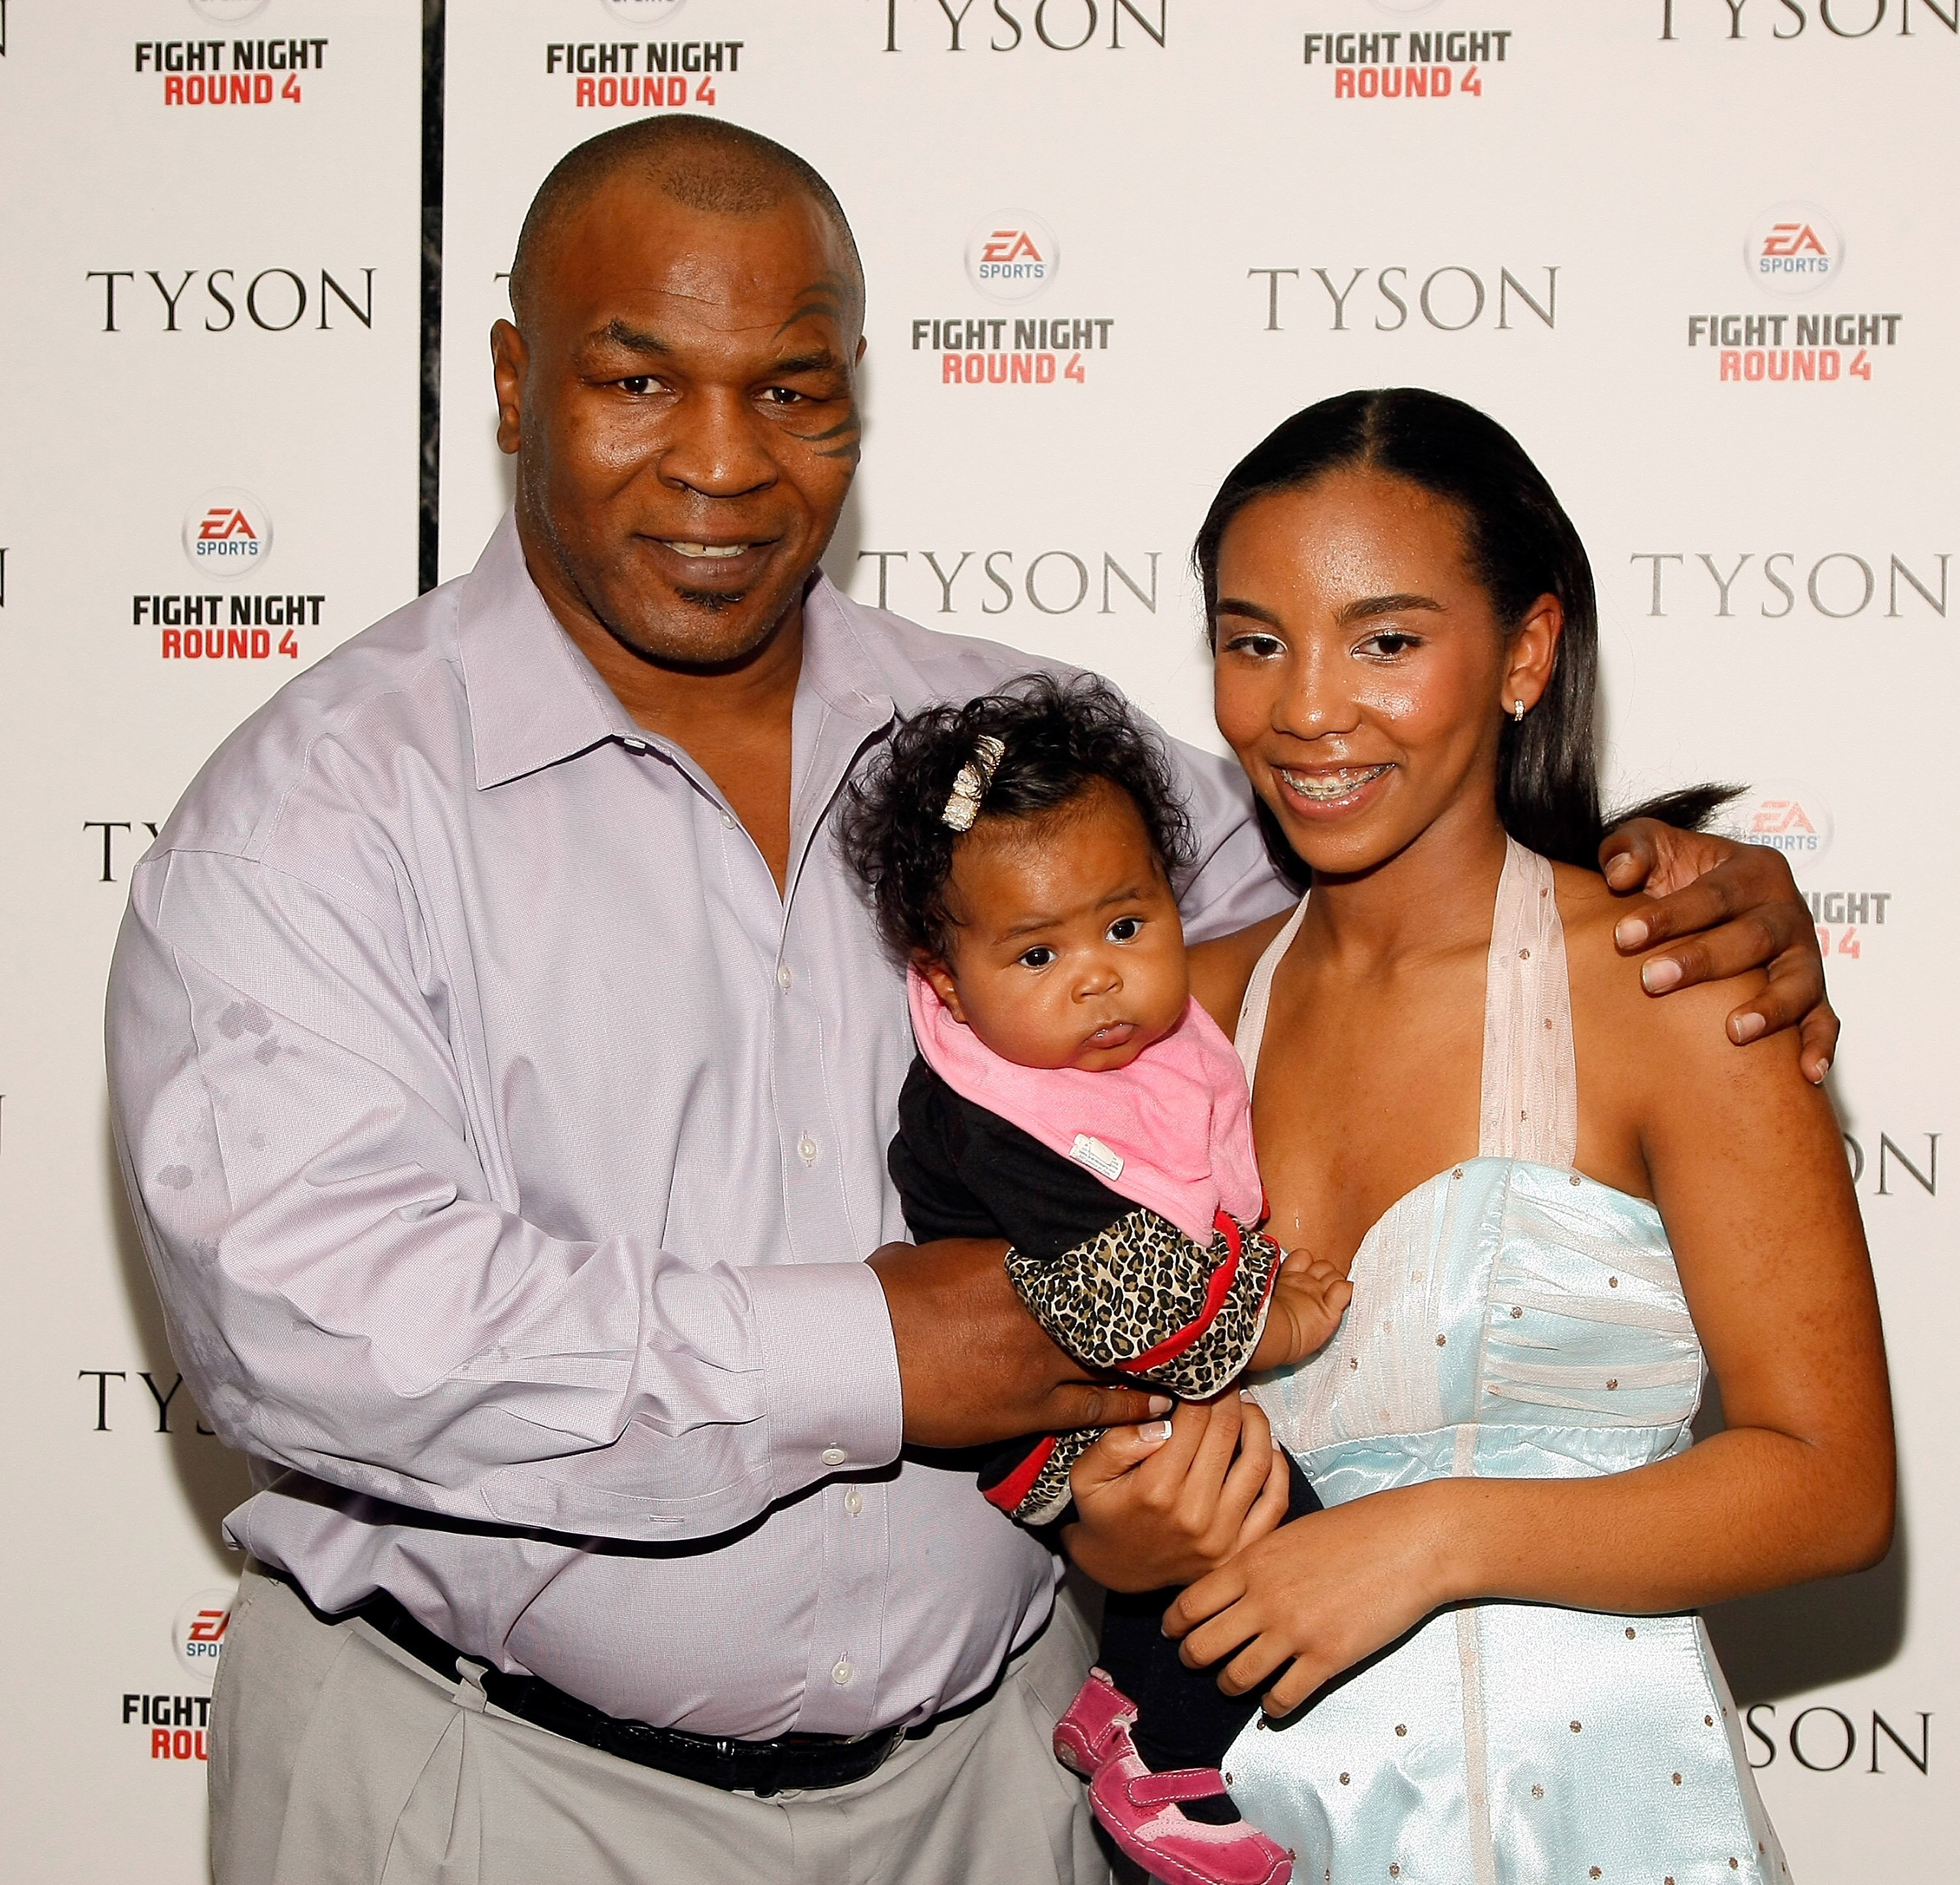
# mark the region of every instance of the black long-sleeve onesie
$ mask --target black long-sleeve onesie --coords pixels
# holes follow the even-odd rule
[[[1017,1126],[957,1094],[919,1057],[906,1079],[888,1162],[914,1240],[998,1236],[1010,1241],[1009,1271],[1033,1313],[1062,1347],[1091,1368],[1118,1370],[1196,1399],[1225,1386],[1255,1342],[1273,1257],[1271,1247],[1225,1224],[1211,1252]],[[1187,1669],[1160,1625],[1176,1589],[1109,1596],[1099,1660],[1118,1688],[1139,1707],[1134,1743],[1153,1770],[1216,1766],[1257,1707],[1257,1697],[1227,1698],[1212,1672]],[[1067,1468],[1095,1435],[1084,1433],[1012,1442],[986,1463],[980,1483],[991,1501],[1030,1524],[1059,1518],[1067,1507]],[[1288,1518],[1321,1509],[1304,1476],[1294,1465]]]

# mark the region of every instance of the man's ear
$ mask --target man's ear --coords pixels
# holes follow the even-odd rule
[[[520,331],[512,323],[500,320],[493,323],[490,339],[498,409],[497,441],[500,451],[513,456],[518,451],[521,429],[522,393],[528,361],[528,348]]]
[[[939,996],[943,1004],[955,1020],[963,1024],[969,1024],[959,1000],[956,983],[947,965],[937,958],[922,955],[915,958],[914,966]]]

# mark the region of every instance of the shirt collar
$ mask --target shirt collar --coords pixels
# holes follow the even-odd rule
[[[507,512],[460,591],[458,641],[479,788],[497,786],[616,738],[644,738],[551,613],[528,572],[512,512]]]
[[[460,591],[457,632],[479,788],[492,788],[613,740],[646,744],[660,743],[635,724],[552,613],[526,566],[513,511],[507,512]],[[877,656],[877,625],[820,574],[806,597],[803,656],[797,696],[813,695],[835,713],[870,734],[884,725],[895,712],[889,681]]]

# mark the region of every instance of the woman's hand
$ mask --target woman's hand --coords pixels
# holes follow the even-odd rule
[[[1793,1025],[1799,1029],[1801,1070],[1814,1084],[1824,1080],[1835,1051],[1840,1024],[1828,1001],[1813,918],[1783,855],[1771,849],[1637,817],[1610,833],[1599,849],[1602,868],[1609,888],[1621,895],[1642,890],[1659,901],[1618,924],[1615,939],[1623,954],[1634,954],[1678,938],[1688,939],[1643,965],[1643,985],[1653,995],[1763,968],[1768,971],[1768,987],[1728,1016],[1728,1035],[1738,1046]]]
[[[1272,1716],[1286,1715],[1333,1676],[1399,1638],[1454,1595],[1444,1579],[1446,1525],[1452,1489],[1446,1481],[1383,1492],[1285,1524],[1182,1593],[1166,1615],[1166,1634],[1183,1639],[1182,1661],[1200,1669],[1230,1657],[1218,1682],[1227,1694],[1243,1695],[1285,1670],[1264,1695],[1262,1706]]]
[[[1290,1482],[1285,1456],[1273,1443],[1266,1418],[1255,1404],[1231,1391],[1213,1403],[1180,1403],[1172,1419],[1110,1431],[1076,1463],[1071,1479],[1080,1520],[1064,1530],[1062,1543],[1073,1561],[1107,1589],[1137,1592],[1188,1583],[1274,1530],[1285,1515]]]

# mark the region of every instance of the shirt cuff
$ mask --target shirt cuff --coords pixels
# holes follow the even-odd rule
[[[868,1264],[855,1263],[761,1266],[745,1272],[759,1336],[773,1499],[781,1500],[830,1473],[875,1469],[896,1459],[902,1441],[902,1399],[896,1345],[882,1287]]]

